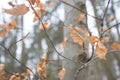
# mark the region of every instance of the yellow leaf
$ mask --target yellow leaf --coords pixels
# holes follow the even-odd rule
[[[84,12],[83,14],[82,12],[77,18],[77,22],[80,22],[85,16]]]
[[[105,58],[107,51],[107,49],[102,42],[98,41],[97,43],[95,52],[97,57],[99,57],[101,59],[106,59],[106,56]]]
[[[29,9],[25,4],[21,4],[19,5],[15,5],[13,8],[9,9],[4,9],[4,12],[12,15],[17,15],[17,16],[26,14],[29,10]]]
[[[58,76],[59,80],[62,80],[63,76],[64,78],[65,72],[65,68],[62,68],[58,70]]]
[[[74,41],[75,42],[82,46],[84,45],[84,39],[83,39],[81,35],[80,37],[80,34],[75,31],[73,27],[69,27],[69,30],[70,34]]]
[[[100,40],[99,39],[97,36],[88,36],[88,40],[90,41],[91,45],[93,45]]]
[[[46,22],[44,22],[39,25],[39,29],[41,30],[45,30],[44,29],[45,26],[45,29],[50,29],[50,26],[51,24],[45,21]],[[44,26],[43,26],[43,25],[44,25]]]
[[[120,43],[114,42],[111,44],[111,48],[114,50],[120,50]]]

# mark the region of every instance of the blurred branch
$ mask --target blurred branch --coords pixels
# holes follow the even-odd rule
[[[96,19],[100,20],[100,18],[93,16],[80,9],[79,8],[72,5],[68,3],[63,0],[58,0],[61,2],[77,10],[87,15]]]
[[[8,49],[12,48],[14,45],[21,41],[25,40],[27,36],[28,36],[30,32],[28,33],[19,40],[15,42],[12,44],[11,45]]]
[[[105,31],[106,32],[112,28],[120,24],[120,23],[118,23],[114,25],[105,30],[104,31],[104,32],[102,32],[101,36],[105,34]]]
[[[28,0],[31,7],[35,14],[38,18],[42,25],[44,30],[44,32],[47,38],[50,42],[52,46],[58,55],[66,59],[75,63],[76,63],[76,62],[62,55],[62,53],[59,53],[55,47],[54,43],[52,41],[47,33],[47,32],[43,23],[41,19],[37,13],[32,5],[29,0]]]
[[[38,77],[32,70],[23,63],[17,59],[17,58],[13,56],[10,50],[1,44],[0,45],[0,46],[4,48],[6,50],[4,51],[8,51],[7,52],[13,59],[19,63],[24,67],[31,71],[34,76],[37,77]]]
[[[77,80],[77,76],[79,75],[80,71],[86,68],[86,66],[87,68],[89,64],[90,66],[90,64],[100,58],[96,57],[94,57],[93,59],[88,62],[83,64],[76,70],[74,79]],[[107,55],[110,53],[120,52],[120,50],[111,50],[107,52]]]

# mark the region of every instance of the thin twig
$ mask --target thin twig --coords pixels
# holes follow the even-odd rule
[[[84,69],[90,64],[94,61],[100,58],[98,57],[94,57],[94,59],[93,59],[88,62],[81,65],[77,70],[74,77],[76,77],[73,79],[77,80],[77,76],[79,75],[80,71]],[[120,52],[120,50],[111,50],[106,53],[108,56],[109,53]]]
[[[31,32],[28,33],[19,40],[15,42],[12,44],[11,45],[8,49],[12,48],[13,46],[19,42],[25,40],[23,39],[27,39],[26,38],[29,34]]]
[[[0,45],[0,46],[4,48],[5,50],[6,51],[7,51],[10,56],[16,61],[26,68],[30,70],[35,77],[37,77],[37,75],[28,67],[23,63],[17,59],[17,58],[13,56],[10,50],[1,44]]]
[[[116,24],[103,31],[101,35],[104,35],[105,33],[106,32],[112,28],[120,24],[120,22]]]
[[[96,19],[100,20],[100,18],[93,16],[89,14],[77,7],[73,6],[73,5],[62,0],[58,0],[61,2],[77,10],[84,13],[85,14]]]
[[[76,62],[64,56],[60,53],[59,53],[55,47],[54,43],[52,41],[47,33],[46,29],[41,19],[37,13],[36,12],[29,0],[28,0],[32,9],[33,10],[35,14],[38,18],[42,25],[44,30],[44,32],[47,38],[50,42],[52,46],[58,55],[66,59],[75,63],[76,63]]]
[[[107,12],[110,1],[111,0],[108,0],[107,7],[106,5],[105,11],[103,15],[103,19],[102,17],[103,21],[105,17]]]

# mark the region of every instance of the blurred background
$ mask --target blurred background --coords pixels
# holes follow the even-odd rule
[[[119,24],[108,30],[110,31],[102,36],[106,36],[110,38],[109,42],[105,43],[105,44],[109,51],[111,49],[109,44],[113,42],[120,42],[120,25],[119,27],[120,19],[120,0],[66,0],[62,1],[56,0],[39,0],[46,6],[45,11],[45,13],[42,13],[41,20],[44,22],[48,22],[46,23],[50,25],[46,29],[47,34],[51,40],[58,52],[59,52],[63,55],[68,58],[73,59],[74,51],[75,50],[81,50],[78,45],[76,49],[76,47],[69,47],[73,45],[71,41],[71,37],[69,40],[69,35],[70,35],[67,28],[71,25],[80,27],[83,31],[88,29],[91,31],[92,35],[98,36],[99,38],[101,31],[100,33],[101,26],[103,30],[104,30],[109,28],[116,24]],[[16,20],[17,24],[17,28],[10,30],[4,37],[0,37],[0,44],[3,45],[10,50],[11,54],[15,57],[22,63],[27,66],[30,66],[35,73],[36,71],[37,65],[41,60],[42,54],[47,53],[48,58],[48,62],[46,66],[47,75],[47,79],[45,80],[58,80],[58,70],[63,67],[65,67],[66,71],[66,73],[63,79],[64,80],[74,80],[74,74],[79,66],[78,62],[77,64],[76,64],[58,55],[50,41],[46,35],[45,30],[40,28],[41,24],[40,20],[34,21],[34,19],[35,15],[32,10],[30,4],[25,0],[3,0],[5,1],[0,0],[0,32],[2,32],[4,28],[4,26],[1,27],[2,24],[6,24],[13,20],[13,19]],[[80,72],[77,80],[120,80],[120,52],[114,52],[109,54],[108,54],[106,60],[102,60],[98,59],[93,62],[86,68]],[[20,73],[25,72],[26,68],[10,56],[6,50],[1,46],[0,47],[0,64],[5,64],[5,70],[8,72],[14,73],[18,72]],[[7,3],[11,2],[15,4],[24,4],[29,7],[29,11],[24,15],[22,16],[18,16],[12,15],[5,13],[3,9],[7,9],[12,7]],[[84,21],[77,21],[78,16],[85,11],[85,15],[86,13],[85,19],[82,20]],[[66,48],[61,47],[61,45],[65,38],[68,38],[68,44],[64,47]],[[88,53],[90,57],[90,55],[91,47],[88,43],[89,49]],[[101,20],[104,16],[103,25],[101,25]],[[75,68],[73,67],[76,66],[75,69],[71,70],[71,67]],[[21,40],[24,36],[26,38],[22,40]],[[83,12],[79,11],[82,10]],[[109,1],[109,6],[108,4]],[[33,76],[31,79],[32,80]]]

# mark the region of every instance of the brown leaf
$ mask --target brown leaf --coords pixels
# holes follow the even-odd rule
[[[107,51],[107,49],[102,42],[98,41],[97,43],[95,52],[97,57],[99,57],[101,59],[106,59],[106,56],[105,58]]]
[[[93,45],[100,40],[99,39],[97,36],[88,36],[88,40],[90,41],[91,45]]]
[[[23,73],[21,73],[21,76],[24,77],[25,80],[29,80],[30,74],[32,69],[30,68],[28,69],[27,70],[27,71]],[[31,70],[30,71],[30,69],[31,69]]]
[[[62,68],[58,70],[58,76],[59,80],[62,80],[65,74],[65,68]]]
[[[63,48],[65,47],[67,42],[67,38],[64,38],[64,42],[63,40],[60,44],[60,47]]]
[[[0,80],[3,79],[4,79],[4,71],[5,65],[4,64],[0,64],[0,77],[1,79]]]
[[[29,9],[25,4],[21,4],[19,5],[15,5],[13,8],[9,9],[4,9],[4,12],[12,15],[17,15],[17,16],[26,14],[29,10]]]
[[[56,3],[52,1],[49,3],[49,6],[53,8],[54,7],[56,6]]]
[[[37,7],[41,9],[46,9],[46,7],[43,3],[39,3],[38,5],[37,3]]]
[[[36,21],[40,19],[38,18],[40,18],[47,13],[46,12],[45,10],[36,9],[35,12],[36,12],[38,16],[36,16],[36,13],[33,19],[33,23],[34,22]],[[33,12],[33,14],[34,14],[34,13]]]
[[[40,31],[41,30],[45,30],[44,29],[43,27],[45,27],[45,29],[50,29],[50,26],[51,24],[45,21],[46,22],[41,23],[39,26]],[[45,26],[43,26],[43,25],[44,25]]]
[[[110,16],[109,20],[111,21],[115,20],[115,17],[114,16]]]
[[[33,6],[36,2],[36,4],[40,3],[40,0],[26,0],[29,1]]]
[[[75,42],[82,46],[84,45],[84,40],[80,34],[75,31],[73,27],[69,27],[69,30],[70,34],[74,41]]]
[[[9,23],[4,25],[2,32],[0,32],[0,37],[4,37],[10,30],[16,28],[17,24],[17,23],[14,19]]]
[[[47,54],[45,52],[42,57],[42,58],[41,62],[37,64],[37,71],[38,75],[44,77],[42,78],[46,78],[46,73],[47,75],[46,70],[47,58]]]
[[[9,29],[15,29],[17,25],[17,24],[16,20],[13,19],[8,25]]]
[[[102,37],[101,42],[104,43],[109,41],[110,37]]]
[[[80,22],[85,16],[84,12],[83,14],[82,12],[77,18],[77,22]]]
[[[111,44],[111,48],[114,50],[120,50],[120,43],[114,42]]]
[[[11,76],[9,80],[21,80],[20,75],[21,74],[17,73],[16,74]]]
[[[74,28],[81,33],[84,33],[85,31],[79,27],[77,26],[74,27]]]

